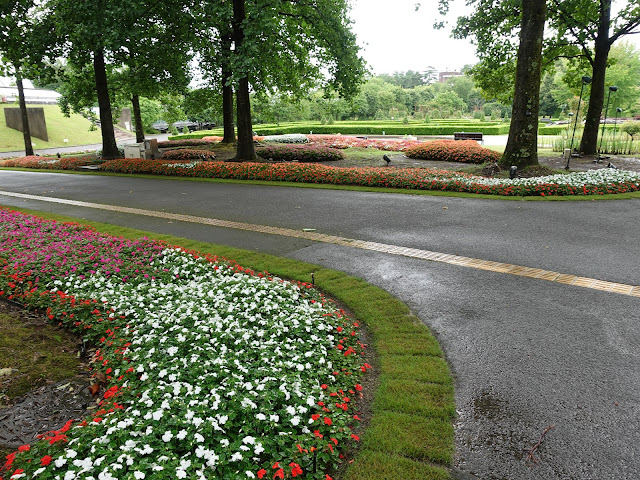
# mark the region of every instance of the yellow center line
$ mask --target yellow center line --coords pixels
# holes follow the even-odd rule
[[[145,216],[255,232],[304,239],[316,242],[334,244],[395,255],[438,262],[470,268],[536,279],[630,296],[640,297],[640,286],[623,284],[540,269],[437,252],[355,239],[313,232],[307,232],[284,228],[172,213],[57,198],[10,192],[0,191],[0,195],[30,200],[34,200]]]

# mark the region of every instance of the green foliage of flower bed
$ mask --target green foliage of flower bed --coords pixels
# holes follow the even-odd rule
[[[158,142],[158,148],[165,148],[187,146],[193,146],[210,145],[215,142],[207,140],[197,138],[189,139],[184,138],[179,140],[170,140]]]
[[[296,161],[304,163],[340,160],[344,158],[343,154],[339,150],[319,145],[306,145],[271,145],[257,148],[256,153],[264,159],[272,159],[275,161],[286,161],[284,162]]]
[[[476,141],[470,140],[455,141],[451,140],[437,140],[439,141],[423,142],[410,147],[405,150],[405,155],[410,158],[444,161],[481,164],[489,162],[495,162],[499,160],[501,156],[498,152],[481,147]]]
[[[216,157],[214,151],[191,149],[178,149],[174,150],[169,150],[163,153],[162,158],[166,160],[188,160],[192,159],[203,160],[214,160]]]

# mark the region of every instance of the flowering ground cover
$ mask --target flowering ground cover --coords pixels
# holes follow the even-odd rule
[[[413,158],[442,161],[469,163],[481,164],[500,161],[501,153],[483,147],[473,140],[434,140],[436,141],[421,142],[409,147],[405,151],[406,156]]]
[[[40,169],[73,170],[82,165],[98,164],[103,162],[98,160],[89,158],[61,158],[51,157],[27,156],[25,157],[19,157],[0,161],[0,167],[7,167],[32,168]]]
[[[343,149],[352,147],[367,148],[373,148],[388,151],[404,151],[408,148],[417,144],[422,143],[414,140],[403,140],[391,139],[387,140],[358,138],[354,136],[332,135],[323,135],[311,134],[307,136],[311,143],[325,145],[334,148],[341,148]]]
[[[400,169],[388,168],[343,168],[312,164],[283,164],[200,162],[189,167],[163,162],[133,159],[122,159],[107,162],[100,166],[101,170],[111,172],[183,176],[188,177],[278,181],[408,189],[459,192],[508,196],[546,196],[614,194],[640,191],[640,173],[621,170],[604,169],[560,175],[517,179],[496,179],[449,171],[417,168]]]
[[[255,273],[231,262],[144,239],[132,240],[104,235],[79,224],[50,221],[0,208],[0,295],[45,310],[52,321],[61,322],[99,344],[94,366],[107,380],[99,410],[80,423],[70,421],[58,430],[8,456],[0,475],[5,479],[32,478],[62,479],[287,478],[299,476],[327,480],[339,457],[339,449],[357,438],[350,428],[360,419],[353,415],[353,400],[358,396],[360,374],[369,367],[361,358],[363,347],[357,335],[357,324],[307,284],[293,283]]]
[[[269,143],[299,144],[305,144],[309,142],[307,136],[303,134],[286,134],[282,135],[275,135],[263,136],[262,141]]]

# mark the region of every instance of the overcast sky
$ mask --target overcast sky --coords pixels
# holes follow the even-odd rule
[[[442,19],[437,10],[437,0],[351,0],[352,10],[350,16],[354,22],[353,29],[357,36],[359,45],[363,48],[363,56],[375,74],[390,73],[409,70],[423,71],[432,66],[437,71],[459,71],[464,65],[476,63],[475,48],[468,40],[455,40],[449,37],[456,18],[468,11],[464,0],[455,0],[452,4],[451,12],[446,19],[450,25],[441,30],[433,30],[433,23]],[[640,34],[624,37],[640,48]],[[627,0],[614,0],[613,8],[626,4]],[[415,10],[416,2],[421,4],[419,10]]]

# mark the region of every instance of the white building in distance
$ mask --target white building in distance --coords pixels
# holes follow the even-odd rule
[[[56,104],[61,94],[55,91],[35,88],[30,80],[23,80],[24,91],[26,103],[31,104]],[[0,101],[3,103],[18,103],[18,89],[15,83],[15,79],[7,77],[0,77]]]

